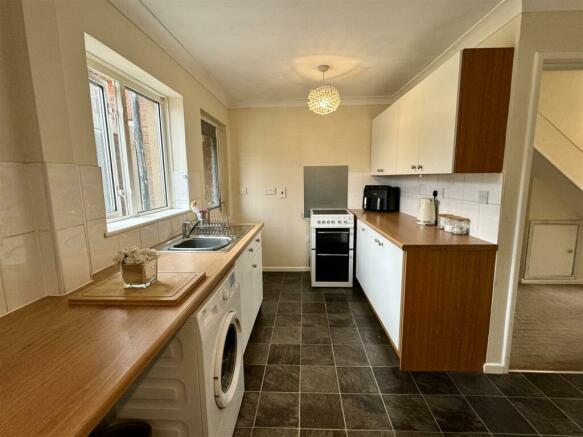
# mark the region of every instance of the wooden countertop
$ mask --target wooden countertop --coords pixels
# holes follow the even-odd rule
[[[248,243],[263,226],[255,225],[228,253],[163,253],[159,259],[159,272],[183,272],[206,271],[206,278],[180,305],[169,307],[138,306],[124,307],[85,305],[69,305],[66,296],[47,297],[0,318],[0,435],[8,437],[59,436],[86,436],[113,406],[126,389],[200,305],[233,266],[236,259]]]
[[[496,249],[498,245],[467,235],[456,235],[440,230],[435,226],[422,226],[417,224],[415,217],[402,213],[390,213],[366,211],[358,209],[350,210],[360,222],[361,221],[371,227],[397,246],[404,250],[411,248],[434,247],[444,247],[451,246],[473,248]]]

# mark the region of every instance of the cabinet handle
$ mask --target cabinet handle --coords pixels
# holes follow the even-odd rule
[[[253,264],[252,266],[253,268],[257,268],[258,267],[257,264]]]
[[[416,169],[416,165],[411,165],[411,169],[414,170]]]
[[[254,252],[253,248],[249,248],[248,251],[250,252]]]
[[[261,241],[258,237],[255,241],[258,243],[262,242]]]
[[[419,164],[418,166],[417,164],[417,169],[419,170],[423,170],[423,166]]]
[[[364,233],[365,229],[364,226],[363,228],[362,226],[361,231],[363,231]]]
[[[377,169],[377,172],[381,173],[384,172],[384,169]]]

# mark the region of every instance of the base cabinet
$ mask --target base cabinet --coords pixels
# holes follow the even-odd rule
[[[415,246],[402,249],[391,242],[371,227],[359,220],[357,224],[356,241],[356,276],[385,331],[400,357],[402,370],[423,371],[482,371],[486,356],[496,251],[495,247],[479,246]]]
[[[241,293],[241,313],[240,318],[242,326],[242,332],[243,346],[246,347],[256,318],[263,300],[262,260],[262,240],[260,232],[254,238],[239,257],[236,262],[236,270],[240,285]]]

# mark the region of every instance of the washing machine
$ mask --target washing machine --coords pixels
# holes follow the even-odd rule
[[[233,269],[223,281],[170,341],[167,346],[117,404],[113,412],[114,417],[122,419],[143,419],[152,425],[152,437],[232,437],[244,392],[243,351],[240,317],[241,306],[240,285]]]

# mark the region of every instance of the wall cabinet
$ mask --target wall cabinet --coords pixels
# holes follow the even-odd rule
[[[495,245],[434,245],[428,241],[418,245],[399,247],[360,219],[357,221],[356,244],[356,276],[380,322],[400,357],[401,369],[415,371],[481,371],[485,361],[488,336],[496,250]],[[414,218],[410,218],[410,226],[414,226]]]
[[[262,256],[261,234],[259,232],[244,250],[237,260],[235,266],[237,276],[239,280],[241,295],[241,313],[240,318],[242,326],[242,330],[243,346],[246,347],[256,318],[263,300]]]
[[[513,55],[513,48],[489,48],[485,49],[468,49],[458,52],[373,120],[372,125],[371,174],[432,174],[502,172],[502,168],[508,112]]]

